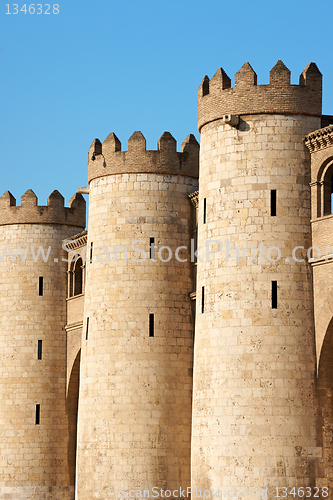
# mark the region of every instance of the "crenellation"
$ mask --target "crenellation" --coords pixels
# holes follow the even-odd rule
[[[176,148],[177,144],[175,139],[174,138],[170,133],[171,132],[164,132],[158,141],[158,150],[163,153],[172,155],[176,152]]]
[[[316,98],[322,98],[322,75],[318,68],[316,64],[311,62],[307,66],[300,75],[299,80],[299,84],[302,85],[307,86],[308,88],[316,93]]]
[[[210,81],[208,76],[206,75],[205,75],[198,90],[198,97],[199,99],[204,96],[209,94],[210,88]]]
[[[128,151],[131,152],[135,152],[137,153],[146,151],[146,140],[141,131],[135,131],[128,140]],[[104,142],[103,145],[104,147]],[[115,151],[117,150],[116,148]]]
[[[83,211],[85,211],[85,209],[86,205],[85,200],[81,193],[76,192],[70,199],[69,202],[69,208],[74,209],[80,210],[83,217]]]
[[[8,191],[6,191],[0,198],[0,208],[15,207],[16,205],[16,200],[12,194]]]
[[[88,151],[89,159],[94,153],[96,156],[102,154],[102,144],[99,139],[96,138],[92,143]]]
[[[283,86],[289,86],[290,84],[290,77],[291,73],[290,71],[284,64],[280,59],[271,70],[270,73],[270,85]]]
[[[1,196],[0,201],[0,226],[4,225],[19,224],[59,224],[83,227],[85,226],[85,215],[86,205],[85,200],[81,194],[77,193],[71,198],[68,208],[64,206],[64,199],[58,191],[53,191],[49,197],[47,206],[39,206],[37,197],[33,191],[29,189],[21,196],[21,206],[16,206],[16,200],[8,191]]]
[[[188,153],[193,159],[193,160],[197,158],[199,153],[199,145],[194,135],[193,134],[189,134],[183,142],[181,146],[181,152],[184,153]]]
[[[104,154],[108,152],[108,151],[112,152],[121,151],[121,143],[117,136],[112,132],[106,137],[106,138],[103,142],[103,148]]]
[[[198,124],[199,132],[206,123],[219,119],[228,114],[234,115],[273,114],[321,116],[322,110],[322,76],[315,63],[310,63],[304,70],[300,76],[300,85],[290,85],[290,70],[279,60],[270,72],[270,83],[266,85],[257,85],[257,75],[249,63],[245,63],[235,76],[235,88],[229,88],[227,75],[221,70],[225,83],[222,89],[217,83],[218,78],[215,74],[210,81],[206,75],[198,89]]]
[[[30,207],[38,206],[37,205],[37,197],[35,193],[30,189],[29,189],[22,195],[21,200],[21,206]]]
[[[257,85],[257,75],[250,64],[246,62],[235,75],[235,87],[242,88],[252,87]]]
[[[198,168],[199,146],[194,136],[190,134],[183,143],[181,152],[177,152],[176,148],[177,142],[169,132],[164,132],[158,142],[158,150],[146,150],[146,141],[142,133],[138,131],[132,134],[128,141],[128,151],[121,151],[121,144],[118,138],[112,132],[103,143],[103,147],[101,153],[93,153],[96,149],[96,144],[102,144],[96,138],[89,150],[88,165],[88,180],[90,184],[93,179],[110,175],[129,173],[154,173],[198,177]]]
[[[209,92],[206,93],[218,93],[219,91],[231,88],[231,80],[222,68],[219,68],[209,82]],[[209,77],[204,77],[207,78]]]
[[[50,195],[48,198],[48,207],[61,208],[65,207],[64,206],[64,198],[59,191],[55,190],[50,194]],[[36,205],[37,203],[37,196],[36,198]]]

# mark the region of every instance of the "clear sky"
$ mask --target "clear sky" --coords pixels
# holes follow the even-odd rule
[[[156,149],[157,140],[166,129],[177,139],[178,149],[188,133],[194,133],[199,141],[196,117],[197,89],[204,75],[211,77],[221,65],[233,81],[235,72],[248,60],[258,75],[258,84],[268,83],[270,70],[280,58],[292,72],[292,83],[298,83],[298,76],[309,62],[315,62],[324,76],[323,114],[333,114],[332,0],[323,0],[316,4],[311,0],[245,0],[212,0],[208,1],[162,0],[58,0],[59,14],[52,14],[54,4],[50,4],[50,14],[44,14],[48,4],[7,4],[2,0],[0,7],[0,60],[1,160],[0,195],[9,189],[20,204],[20,197],[29,188],[34,190],[41,205],[46,204],[47,196],[57,188],[68,201],[78,186],[87,186],[87,151],[95,136],[103,141],[110,132],[114,131],[121,141],[123,150],[127,150],[127,140],[135,130],[141,130],[147,140],[147,149]],[[23,13],[24,6],[35,5],[36,14]]]

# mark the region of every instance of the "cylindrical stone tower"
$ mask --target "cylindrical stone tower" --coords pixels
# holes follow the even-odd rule
[[[56,190],[50,195],[47,206],[37,206],[37,196],[29,189],[21,198],[21,206],[16,206],[16,201],[8,191],[0,199],[0,311],[1,323],[0,346],[0,440],[1,444],[0,473],[0,498],[16,500],[72,500],[74,496],[74,485],[70,483],[68,459],[68,422],[66,412],[66,333],[64,329],[66,322],[66,277],[67,263],[61,260],[67,256],[62,247],[62,240],[77,232],[85,227],[85,200],[78,194],[71,199],[69,208],[64,208],[64,199]]]
[[[220,68],[211,80],[205,77],[199,89],[199,129],[201,133],[198,229],[199,247],[208,247],[211,253],[202,252],[198,262],[196,332],[195,338],[192,443],[192,486],[202,490],[252,490],[252,499],[267,495],[271,499],[281,496],[293,498],[292,487],[314,488],[316,477],[320,477],[319,460],[322,451],[316,437],[315,360],[311,269],[299,246],[306,250],[311,246],[310,231],[310,157],[304,145],[304,135],[320,127],[321,107],[321,75],[315,64],[310,63],[300,76],[300,85],[290,85],[290,72],[280,60],[271,71],[269,85],[257,85],[256,75],[248,62],[237,72],[233,89],[228,75]]]
[[[192,269],[190,260],[191,216],[191,203],[187,195],[197,189],[199,145],[191,134],[184,142],[180,154],[176,150],[176,142],[169,133],[164,133],[158,142],[158,151],[146,151],[146,142],[141,132],[135,132],[128,141],[128,151],[121,151],[121,144],[112,132],[102,144],[96,139],[89,150],[89,215],[87,264],[84,324],[82,343],[78,421],[77,482],[76,490],[77,500],[110,499],[129,495],[129,490],[149,490],[152,496],[152,488],[175,490],[190,485],[190,449],[193,337],[190,294],[193,290]]]

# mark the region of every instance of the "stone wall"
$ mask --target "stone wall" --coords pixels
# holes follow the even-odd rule
[[[201,130],[198,244],[204,248],[208,239],[223,242],[223,250],[218,253],[219,245],[213,242],[209,248],[217,252],[210,255],[209,262],[198,262],[197,302],[192,429],[192,484],[201,489],[216,489],[227,486],[240,489],[252,489],[256,499],[259,487],[268,488],[270,498],[274,498],[277,486],[314,486],[317,478],[323,475],[320,466],[321,449],[316,428],[318,414],[315,392],[315,358],[311,268],[307,261],[298,264],[292,257],[293,248],[300,245],[306,249],[311,246],[310,218],[310,160],[302,138],[320,125],[320,118],[297,115],[264,115],[243,115],[238,127],[234,128],[219,120],[204,125]],[[276,191],[276,215],[271,215],[271,191]],[[238,263],[235,249],[231,249],[228,263],[226,247],[228,239],[230,248],[237,246],[240,254]],[[272,281],[277,283],[277,308],[273,304]]]
[[[197,179],[193,177],[152,173],[128,173],[94,178],[90,183],[88,245],[92,247],[92,263],[87,263],[87,277],[82,345],[78,429],[77,500],[119,497],[121,487],[125,489],[180,488],[190,485],[190,454],[193,336],[190,294],[194,288],[189,251],[192,232],[192,207],[187,195],[197,189]],[[178,246],[188,247],[179,251],[179,258],[189,262],[180,262],[174,257]],[[168,251],[161,246],[169,246],[173,254],[170,262],[161,262],[168,259]],[[151,238],[154,238],[154,255],[150,255]],[[140,253],[131,246],[136,239],[137,248],[147,253]],[[116,262],[114,255],[115,246],[119,248]],[[154,329],[150,326],[154,314]]]
[[[1,456],[0,465],[0,497],[16,500],[31,500],[51,499],[73,500],[74,486],[70,479],[68,458],[69,448],[69,434],[66,407],[66,316],[66,275],[67,263],[61,260],[66,257],[61,241],[77,231],[77,226],[37,224],[0,225],[0,253],[3,257],[0,263],[0,281],[1,299],[0,303],[1,325],[0,350],[0,415]],[[22,260],[19,255],[14,262],[10,255],[10,248],[14,256],[19,247],[26,258]],[[40,405],[40,422],[36,423],[36,405]],[[44,248],[45,262],[41,254],[36,259],[40,247]],[[38,359],[38,345],[41,341],[41,359]],[[35,262],[32,254],[34,250]]]

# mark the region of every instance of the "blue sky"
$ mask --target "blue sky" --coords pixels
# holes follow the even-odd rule
[[[196,116],[197,89],[204,75],[212,76],[221,65],[231,78],[247,60],[258,74],[258,84],[268,83],[269,71],[278,59],[282,59],[292,72],[292,83],[298,83],[299,74],[310,61],[316,62],[324,77],[323,114],[333,114],[333,69],[331,48],[333,1],[323,0],[316,8],[310,0],[269,1],[181,0],[158,1],[58,0],[60,14],[14,14],[14,3],[0,2],[0,42],[1,176],[0,195],[9,189],[20,204],[20,196],[29,188],[34,190],[41,205],[46,204],[47,196],[57,188],[68,201],[78,186],[87,185],[87,151],[95,136],[102,140],[112,131],[120,138],[123,150],[127,149],[127,141],[134,130],[141,130],[147,140],[147,149],[156,149],[157,140],[165,130],[171,132],[179,146],[189,133],[194,133],[199,141]],[[18,9],[26,4],[19,2]]]

